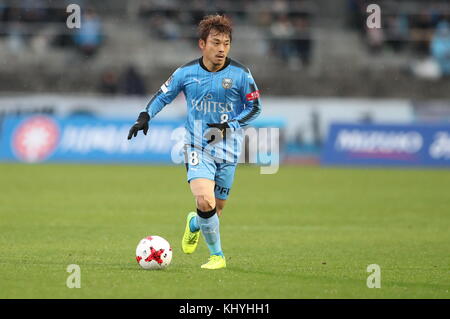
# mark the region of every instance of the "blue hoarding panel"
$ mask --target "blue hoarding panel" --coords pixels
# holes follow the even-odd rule
[[[128,132],[134,121],[115,119],[106,119],[91,117],[80,117],[58,118],[40,115],[28,117],[8,117],[3,121],[0,145],[0,159],[6,161],[38,162],[47,161],[98,162],[120,162],[124,161],[141,162],[171,163],[171,150],[177,142],[176,133],[178,128],[184,131],[184,123],[180,121],[152,121],[147,137],[140,132],[137,137],[127,141]]]
[[[321,163],[325,165],[373,165],[380,166],[387,165],[410,166],[450,166],[450,125],[367,125],[345,124],[333,124],[330,128],[326,143],[321,156]]]
[[[146,137],[140,131],[136,138],[127,139],[129,129],[135,120],[84,116],[75,116],[62,118],[42,115],[22,117],[7,116],[0,124],[0,161],[18,161],[31,163],[42,162],[97,162],[101,163],[134,162],[177,164],[184,162],[183,148],[185,131],[183,119],[156,119],[151,121],[149,131]],[[262,127],[283,127],[283,122],[278,119],[277,118],[255,121],[254,126],[258,129]],[[257,144],[267,151],[265,144],[258,140]],[[271,158],[279,155],[270,153]],[[257,150],[260,155],[263,150]],[[277,143],[276,149],[280,148]]]

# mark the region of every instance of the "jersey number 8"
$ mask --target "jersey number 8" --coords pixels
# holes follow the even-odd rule
[[[191,151],[189,154],[189,163],[194,166],[199,164],[199,160],[198,155],[196,151]]]
[[[223,114],[220,116],[221,122],[219,123],[223,123],[227,122],[229,117],[228,114]]]

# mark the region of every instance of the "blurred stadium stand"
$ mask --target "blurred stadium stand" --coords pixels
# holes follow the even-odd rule
[[[440,64],[429,57],[438,54],[438,40],[442,42],[440,48],[450,48],[450,31],[445,23],[450,18],[450,4],[448,0],[425,1],[416,0],[408,1],[376,0],[381,9],[382,29],[372,30],[366,29],[367,5],[375,1],[351,0],[243,0],[139,0],[133,1],[111,0],[94,1],[60,0],[0,0],[0,92],[65,92],[150,95],[180,65],[199,56],[197,47],[196,24],[205,14],[224,13],[232,17],[235,27],[231,56],[249,66],[263,91],[266,95],[295,96],[397,97],[416,99],[450,98],[450,71],[436,72],[436,68],[450,60],[450,53],[444,53]],[[72,3],[80,4],[83,13],[82,30],[66,28],[66,6]]]

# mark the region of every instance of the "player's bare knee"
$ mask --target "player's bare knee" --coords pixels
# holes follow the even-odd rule
[[[196,196],[196,200],[197,206],[198,209],[203,212],[207,212],[212,210],[216,207],[216,203],[214,197],[205,195],[199,195],[201,196]]]

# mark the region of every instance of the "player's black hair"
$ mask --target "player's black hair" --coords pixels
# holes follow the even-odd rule
[[[216,30],[219,33],[223,33],[228,35],[231,42],[232,38],[232,24],[230,19],[226,16],[216,14],[218,15],[209,15],[204,17],[200,22],[198,26],[198,32],[199,38],[205,41],[212,30]]]

